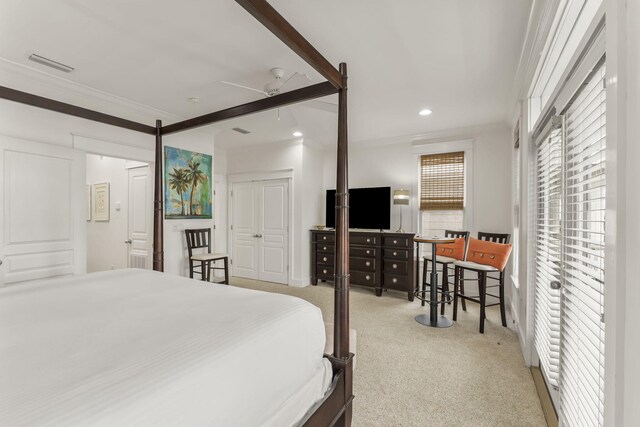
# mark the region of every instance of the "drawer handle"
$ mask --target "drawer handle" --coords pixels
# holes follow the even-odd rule
[[[393,255],[396,256],[397,256],[397,252],[393,252]]]
[[[323,250],[326,251],[327,249],[326,245],[325,247],[324,245]]]
[[[323,236],[323,240],[326,240],[328,238],[325,236]]]
[[[370,241],[369,237],[368,239],[367,237],[366,242],[369,243]]]
[[[366,266],[370,266],[371,265],[370,261],[366,261],[365,264]]]
[[[366,275],[365,278],[366,280],[370,280],[371,276],[370,275]]]
[[[323,274],[327,274],[327,269],[323,269]]]
[[[393,278],[392,281],[392,283],[397,283],[397,278]]]
[[[393,266],[392,264],[393,269],[397,269],[398,265],[394,263]]]
[[[323,257],[323,261],[327,262],[325,261],[327,261],[327,257]]]
[[[366,254],[370,254],[370,250],[368,250],[367,249]]]

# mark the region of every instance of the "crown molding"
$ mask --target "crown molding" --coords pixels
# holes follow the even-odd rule
[[[515,77],[512,83],[509,99],[508,108],[506,112],[505,121],[515,127],[514,112],[519,106],[519,102],[528,97],[528,90],[534,78],[541,60],[547,39],[552,27],[558,9],[560,5],[560,0],[534,0],[531,9],[525,37]]]
[[[185,118],[132,100],[115,95],[24,65],[0,57],[0,78],[1,84],[22,91],[33,93],[33,88],[29,87],[29,83],[37,83],[41,89],[36,95],[47,97],[63,102],[78,105],[77,98],[79,97],[85,101],[80,106],[113,115],[125,117],[131,117],[135,120],[150,123],[151,126],[155,126],[155,120],[159,119],[168,123],[184,120]],[[200,133],[213,136],[221,130],[212,127],[208,130],[200,129]],[[69,97],[69,93],[76,95]],[[57,95],[52,97],[51,93]]]
[[[401,144],[420,145],[432,142],[442,142],[450,140],[468,139],[472,139],[478,135],[495,132],[509,130],[505,122],[495,122],[486,124],[464,127],[460,128],[446,129],[417,134],[412,134],[372,140],[367,140],[357,141],[351,144],[355,148],[366,148]]]

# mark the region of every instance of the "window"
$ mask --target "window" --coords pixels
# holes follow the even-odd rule
[[[567,426],[604,425],[604,353],[605,343],[604,294],[606,289],[604,263],[605,247],[605,202],[606,180],[605,162],[606,140],[606,114],[605,67],[602,61],[584,82],[563,112],[537,142],[535,168],[536,176],[533,208],[536,227],[534,237],[534,266],[535,286],[534,343],[547,382],[559,389],[559,410],[561,423]]]
[[[464,183],[465,169],[465,156],[463,151],[455,152],[424,155],[420,157],[420,207],[421,233],[426,236],[443,235],[445,229],[458,230],[464,229],[464,203],[465,187]]]

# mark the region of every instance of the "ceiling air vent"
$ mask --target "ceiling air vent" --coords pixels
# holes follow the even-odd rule
[[[28,59],[43,65],[48,66],[67,73],[72,72],[74,68],[50,59],[41,56],[36,54],[31,54]]]
[[[239,133],[244,134],[249,134],[250,132],[250,131],[237,127],[231,129]]]

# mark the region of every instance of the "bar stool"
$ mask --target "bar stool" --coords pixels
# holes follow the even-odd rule
[[[466,256],[470,231],[460,231],[444,230],[445,237],[456,238],[464,238],[465,240],[464,251],[461,259],[451,257],[438,253],[435,263],[443,266],[442,277],[442,284],[438,288],[441,292],[441,301],[451,304],[451,299],[449,287],[449,268],[455,261],[464,260]],[[428,271],[428,263],[432,261],[432,255],[428,253],[424,255],[423,260],[422,291],[425,292],[427,286],[431,286],[427,283]],[[445,311],[445,306],[444,302],[441,306],[441,315],[444,315]],[[463,300],[463,305],[466,311],[466,306]],[[426,301],[422,301],[423,307]]]
[[[228,264],[228,255],[223,253],[211,253],[211,229],[205,228],[203,229],[185,229],[189,261],[189,270],[190,278],[193,278],[194,273],[200,274],[203,281],[210,281],[211,275],[211,270],[224,270],[224,281],[220,282],[229,285]],[[223,267],[215,267],[216,261],[223,261]],[[194,249],[206,249],[206,252],[202,251],[199,253],[194,254]],[[199,265],[195,263],[199,261]]]
[[[504,270],[511,251],[510,234],[478,232],[478,239],[470,238],[466,261],[454,261],[454,296],[453,321],[457,321],[457,309],[458,299],[472,301],[480,304],[480,319],[479,332],[484,334],[484,322],[486,318],[486,307],[500,305],[502,326],[507,327],[505,308]],[[478,296],[467,296],[464,289],[464,282],[469,280],[478,281]],[[476,272],[479,279],[465,279],[464,274],[467,270]],[[487,293],[487,288],[499,287],[499,294],[497,295]],[[486,299],[487,295],[498,299],[498,303],[487,304]],[[497,285],[487,285],[487,279],[497,280]],[[499,273],[498,277],[488,275],[488,273]],[[467,310],[463,305],[463,310]]]

